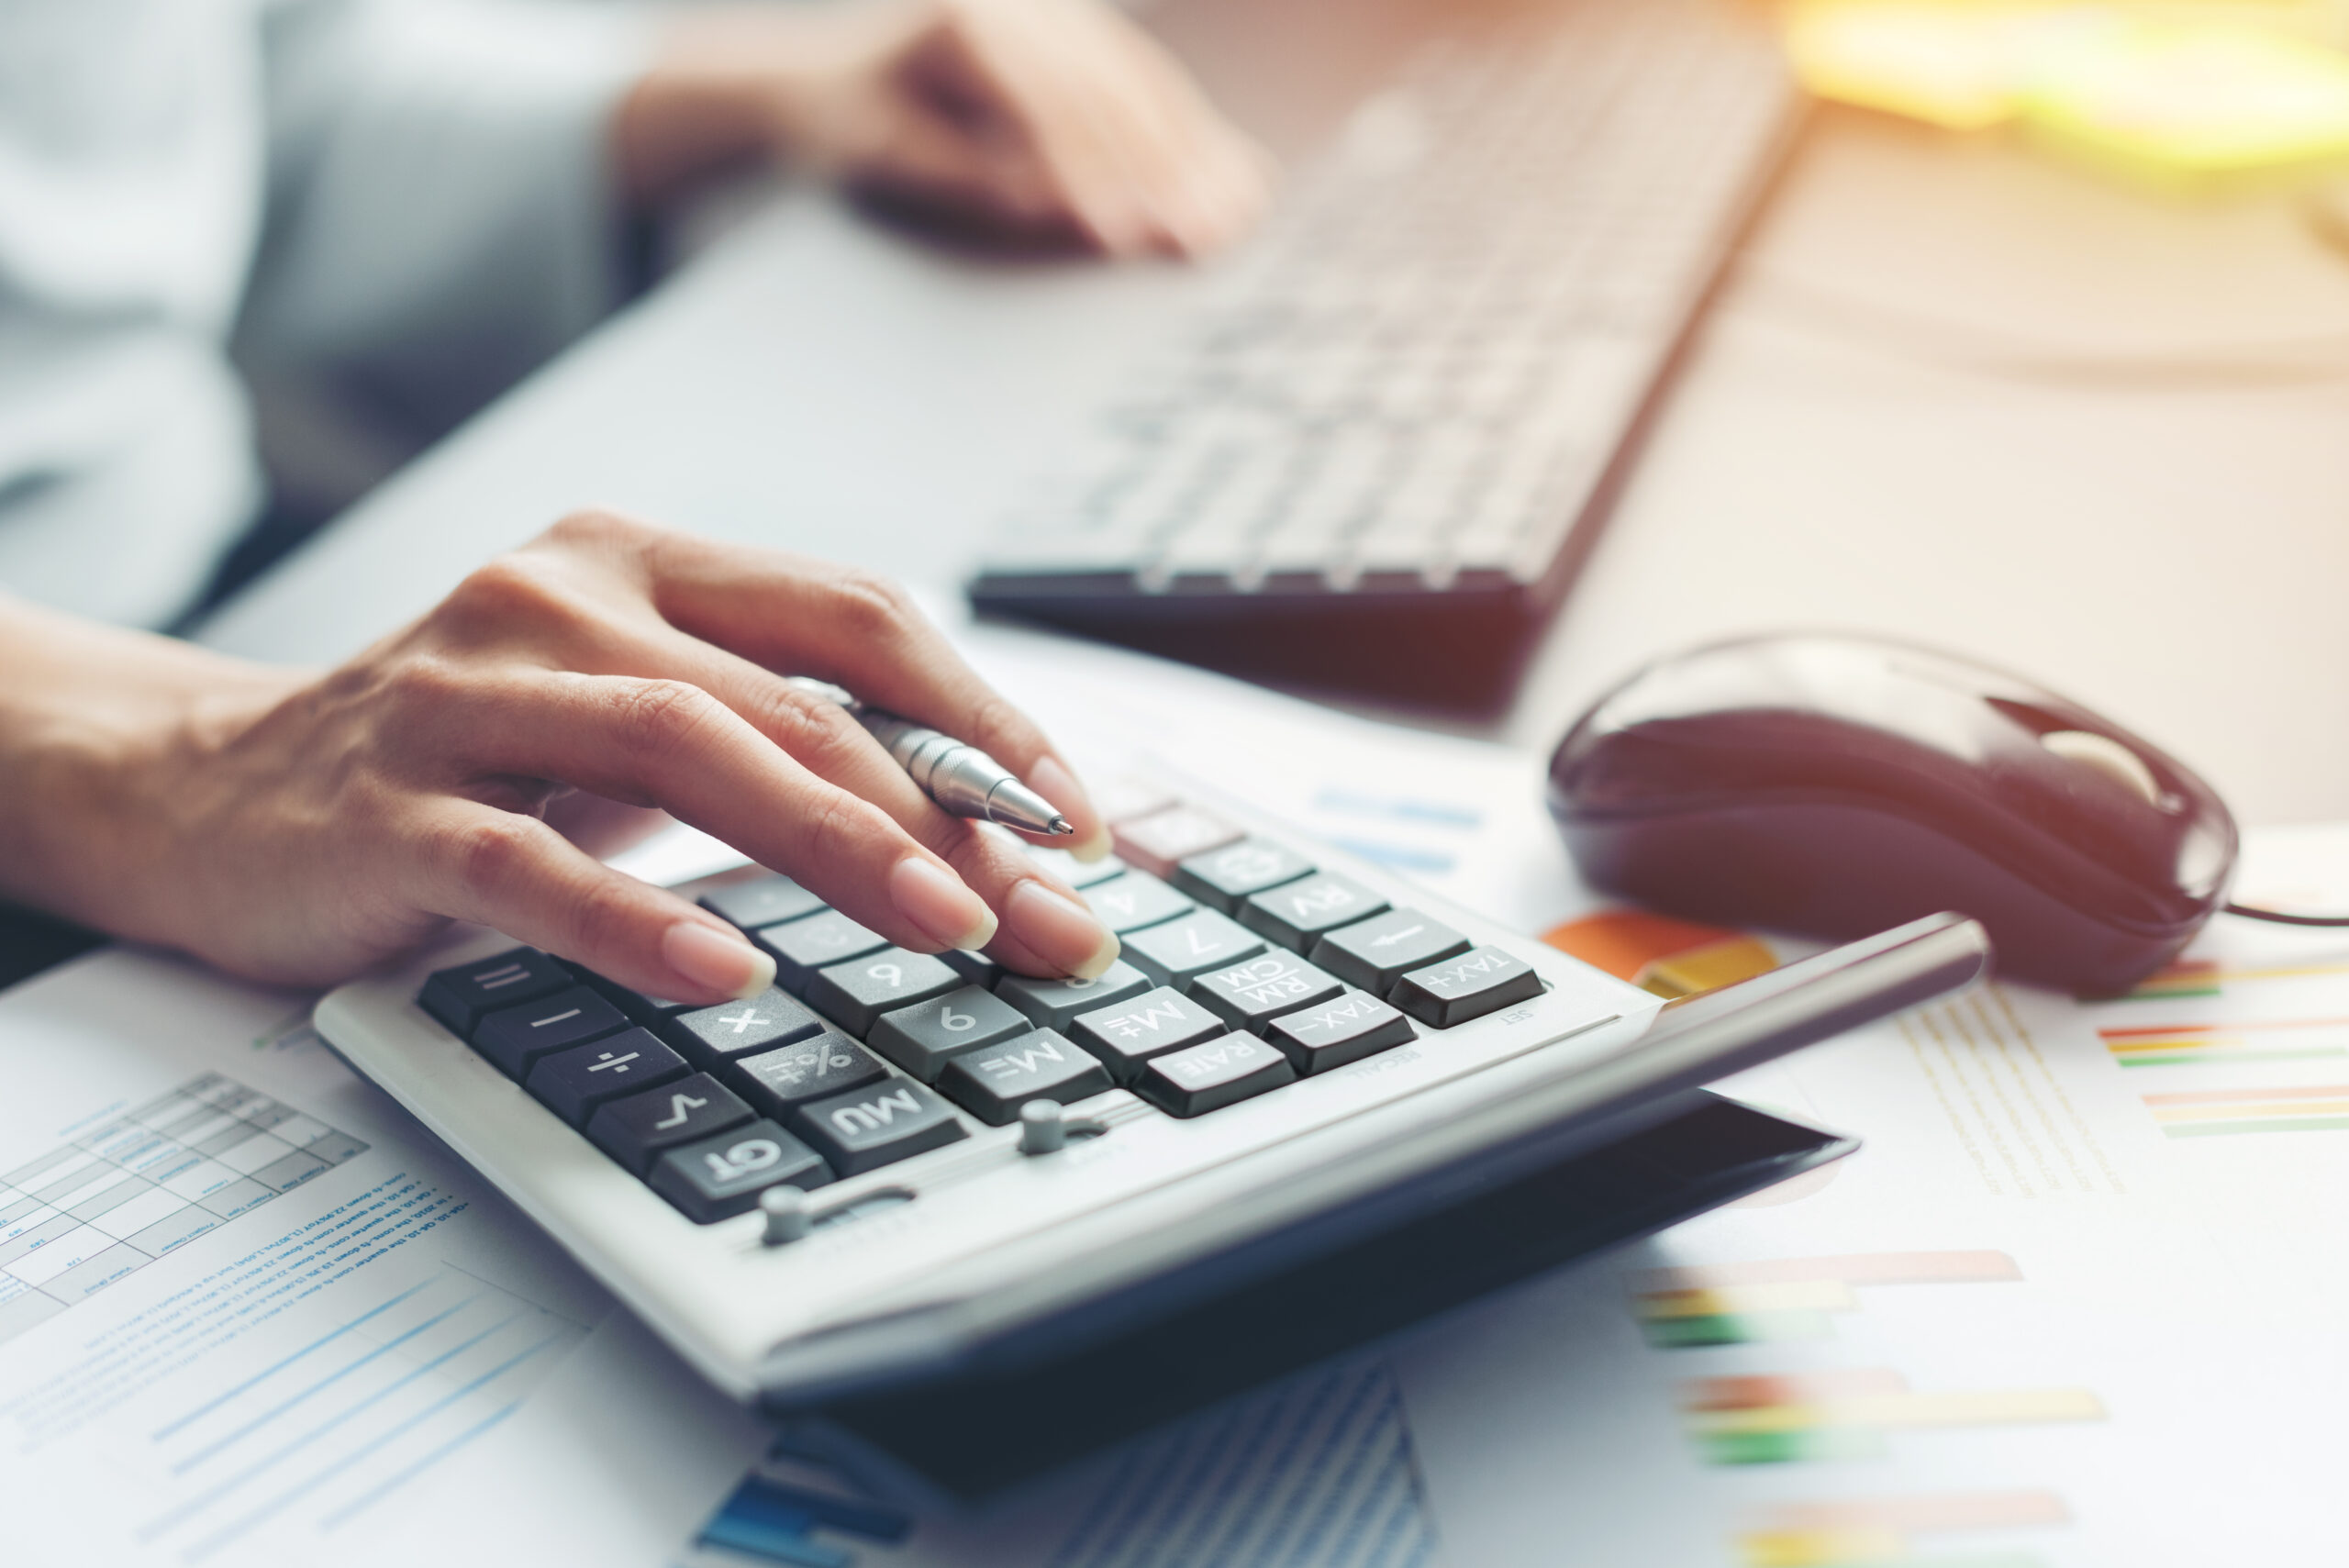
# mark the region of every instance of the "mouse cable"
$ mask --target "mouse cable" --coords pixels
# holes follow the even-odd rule
[[[2327,928],[2349,927],[2349,916],[2315,916],[2299,915],[2260,908],[2229,902],[2221,906],[2222,912],[2246,918],[2302,927]]]

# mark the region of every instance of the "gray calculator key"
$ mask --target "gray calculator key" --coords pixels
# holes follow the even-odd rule
[[[1470,944],[1464,935],[1410,908],[1399,908],[1324,934],[1313,946],[1312,959],[1344,981],[1381,997],[1386,997],[1403,973],[1466,951]]]
[[[1339,982],[1321,970],[1288,953],[1275,951],[1200,976],[1190,983],[1190,994],[1234,1028],[1262,1034],[1272,1019],[1302,1007],[1335,999],[1342,991]]]
[[[1267,1028],[1265,1039],[1286,1054],[1303,1076],[1323,1072],[1411,1041],[1418,1036],[1411,1023],[1397,1007],[1357,989],[1348,988],[1336,1000],[1284,1015]]]
[[[1277,1049],[1247,1034],[1235,1033],[1150,1061],[1136,1088],[1137,1093],[1176,1117],[1196,1117],[1295,1081],[1297,1073],[1287,1058]]]
[[[877,1020],[866,1040],[873,1049],[923,1083],[933,1083],[948,1062],[959,1054],[1025,1033],[1034,1027],[1027,1017],[996,995],[978,987],[965,985],[938,998],[885,1013]]]
[[[1103,1062],[1115,1082],[1129,1084],[1140,1076],[1143,1065],[1150,1058],[1197,1044],[1227,1031],[1225,1021],[1202,1004],[1167,987],[1158,987],[1119,1004],[1078,1016],[1068,1029],[1073,1039]]]
[[[497,955],[432,973],[417,998],[421,1008],[452,1032],[468,1040],[485,1014],[526,1003],[574,984],[572,975],[549,955],[532,949],[516,948]]]
[[[798,1104],[837,1094],[887,1077],[886,1069],[871,1051],[837,1029],[825,1029],[818,1034],[753,1056],[736,1060],[728,1074],[729,1079],[763,1113],[780,1118]]]
[[[1123,941],[1126,956],[1137,967],[1161,984],[1181,987],[1197,974],[1264,951],[1264,940],[1212,909],[1197,909],[1190,914],[1136,933]]]
[[[794,1124],[841,1176],[858,1174],[969,1136],[948,1103],[928,1088],[908,1080],[893,1078],[866,1088],[803,1106],[795,1114]]]
[[[637,1176],[645,1176],[658,1155],[666,1149],[713,1135],[753,1119],[751,1110],[742,1100],[706,1073],[696,1073],[659,1087],[607,1103],[594,1111],[584,1129],[588,1139]]]
[[[992,990],[1007,972],[1002,965],[984,953],[959,950],[949,950],[938,956],[967,983],[984,989]]]
[[[770,987],[755,998],[688,1011],[673,1018],[658,1031],[690,1061],[706,1071],[718,1071],[726,1061],[754,1054],[817,1033],[825,1027],[822,1019],[779,987]]]
[[[1123,935],[1174,917],[1197,907],[1193,900],[1156,878],[1141,873],[1130,872],[1088,889],[1084,896],[1098,918],[1115,933]]]
[[[761,929],[751,933],[754,940],[777,959],[778,983],[793,994],[804,995],[817,971],[824,966],[874,951],[888,945],[887,940],[836,911],[827,910],[802,919]]]
[[[956,1057],[947,1064],[939,1080],[940,1090],[984,1122],[999,1127],[1016,1119],[1023,1104],[1044,1098],[1068,1104],[1111,1088],[1109,1073],[1099,1061],[1055,1031],[1045,1029]]]
[[[829,1183],[832,1175],[820,1158],[800,1140],[771,1121],[759,1120],[661,1155],[648,1178],[651,1187],[696,1223],[707,1224],[750,1211],[766,1188],[786,1184],[808,1190]]]
[[[1181,890],[1224,913],[1230,914],[1251,895],[1300,879],[1315,871],[1315,865],[1289,848],[1263,839],[1252,838],[1187,858],[1176,867],[1172,882]]]
[[[963,978],[938,958],[888,946],[848,962],[825,967],[810,981],[805,993],[807,1002],[859,1038],[867,1035],[884,1011],[935,997],[964,984]]]
[[[1390,994],[1395,1004],[1412,1017],[1438,1028],[1449,1028],[1543,993],[1539,974],[1525,960],[1495,946],[1481,946],[1466,953],[1404,974]]]
[[[1039,865],[1071,887],[1081,892],[1129,870],[1125,862],[1114,855],[1106,855],[1091,862],[1082,862],[1067,851],[1031,847],[1027,851]]]
[[[699,900],[701,906],[747,931],[811,915],[824,908],[821,899],[789,877],[777,873],[724,885],[704,894]]]
[[[508,1077],[519,1082],[536,1060],[556,1050],[568,1048],[627,1028],[628,1021],[612,1003],[584,986],[574,986],[525,1006],[492,1013],[484,1018],[473,1034],[473,1048]]]
[[[1065,1031],[1076,1016],[1151,990],[1152,982],[1141,971],[1120,959],[1096,980],[1047,980],[1008,973],[998,985],[995,995],[1025,1015],[1035,1026]]]
[[[1294,951],[1306,951],[1322,933],[1386,911],[1388,901],[1363,884],[1338,873],[1323,873],[1249,896],[1241,903],[1237,916],[1243,925]]]
[[[540,1058],[532,1067],[525,1082],[526,1091],[573,1127],[583,1127],[594,1110],[602,1104],[686,1075],[688,1066],[679,1055],[639,1027],[605,1039]]]

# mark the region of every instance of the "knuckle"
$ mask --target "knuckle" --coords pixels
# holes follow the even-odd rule
[[[587,508],[566,514],[540,536],[540,542],[563,548],[607,549],[639,544],[651,530],[642,524],[617,513],[599,508]]]
[[[805,826],[807,840],[819,855],[852,850],[862,840],[888,833],[885,817],[878,808],[846,791],[834,789],[826,792],[814,805]]]
[[[537,856],[542,825],[533,819],[517,816],[504,816],[466,823],[451,831],[449,849],[456,880],[464,888],[481,895],[503,891],[525,875]]]
[[[864,732],[851,715],[831,703],[785,689],[774,693],[763,717],[768,734],[781,749],[811,771],[829,775],[861,746]]]
[[[852,571],[836,579],[832,587],[835,615],[844,634],[863,642],[892,643],[905,637],[918,617],[909,597],[896,583],[876,574]]]
[[[567,917],[573,940],[580,951],[586,953],[607,953],[626,945],[636,925],[637,901],[630,888],[612,878],[603,877],[578,892],[571,902]]]
[[[618,744],[633,754],[656,762],[696,750],[719,723],[720,705],[706,692],[690,683],[672,679],[650,678],[619,683],[614,696],[614,728]]]
[[[523,551],[496,557],[467,575],[444,603],[442,615],[461,635],[507,632],[515,628],[561,618],[568,614],[566,596],[546,562]]]
[[[966,728],[974,740],[1008,766],[1023,770],[1032,759],[1026,754],[1032,747],[1030,726],[1022,711],[998,695],[989,691],[980,695],[971,708]]]

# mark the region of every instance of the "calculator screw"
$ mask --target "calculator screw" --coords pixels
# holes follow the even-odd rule
[[[1041,1099],[1028,1102],[1020,1107],[1021,1130],[1018,1149],[1024,1155],[1040,1155],[1057,1151],[1065,1146],[1066,1133],[1063,1106],[1055,1101]]]
[[[760,1195],[760,1208],[764,1218],[763,1242],[770,1246],[785,1244],[802,1239],[810,1232],[812,1218],[807,1195],[797,1187],[782,1184],[768,1189]]]

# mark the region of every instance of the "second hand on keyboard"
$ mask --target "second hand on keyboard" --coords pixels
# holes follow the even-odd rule
[[[844,707],[874,737],[930,799],[951,813],[1038,834],[1069,836],[1074,828],[1054,806],[985,752],[936,730],[866,706],[835,684],[808,677],[785,677],[793,688]]]

